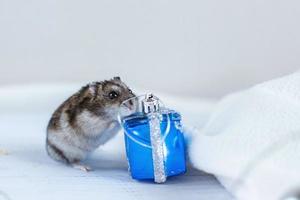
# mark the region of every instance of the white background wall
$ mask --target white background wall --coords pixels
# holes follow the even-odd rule
[[[50,82],[83,81],[99,80],[116,75],[120,75],[131,85],[175,93],[202,96],[219,96],[231,91],[246,87],[261,81],[292,72],[300,67],[300,0],[230,0],[226,1],[218,0],[201,1],[197,0],[92,0],[83,1],[71,0],[0,0],[0,85],[9,84]]]

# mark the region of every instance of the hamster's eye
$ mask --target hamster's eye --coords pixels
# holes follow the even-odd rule
[[[111,91],[108,96],[111,100],[117,98],[119,95],[117,92],[113,91]]]
[[[131,89],[129,89],[129,93],[132,94],[133,93]]]

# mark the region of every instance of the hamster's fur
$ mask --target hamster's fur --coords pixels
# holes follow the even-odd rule
[[[117,118],[120,104],[125,100],[135,96],[125,83],[123,83],[119,77],[114,77],[113,79],[100,82],[94,82],[83,87],[59,106],[50,119],[47,129],[46,149],[49,156],[55,160],[63,162],[74,167],[88,172],[91,168],[80,163],[86,158],[89,153],[93,152],[96,148],[105,143],[115,135],[120,128]]]

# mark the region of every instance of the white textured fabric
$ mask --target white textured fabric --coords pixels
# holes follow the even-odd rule
[[[279,199],[287,193],[298,188],[300,191],[300,72],[281,78],[260,84],[245,91],[230,95],[219,102],[207,123],[194,137],[190,149],[190,156],[193,163],[196,167],[207,172],[215,174],[225,187],[239,199],[245,200],[266,199],[268,200]]]

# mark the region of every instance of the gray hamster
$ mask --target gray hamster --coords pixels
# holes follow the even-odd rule
[[[50,157],[57,161],[63,162],[75,168],[87,171],[92,169],[88,166],[85,165],[81,162],[86,158],[89,153],[93,152],[96,148],[110,140],[119,131],[120,127],[117,117],[120,105],[124,100],[131,98],[135,96],[126,84],[118,77],[114,77],[114,78],[100,82],[94,82],[83,87],[76,93],[63,102],[52,115],[47,128],[46,149]],[[133,103],[129,101],[131,105]]]

